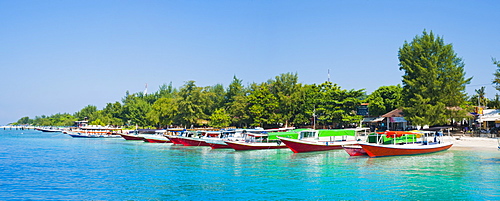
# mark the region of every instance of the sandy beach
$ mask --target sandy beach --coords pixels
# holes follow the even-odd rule
[[[492,138],[472,137],[461,137],[455,136],[453,137],[445,137],[445,141],[451,140],[454,145],[449,149],[456,150],[461,149],[488,150],[498,150],[498,146],[499,146],[498,142],[496,138]]]

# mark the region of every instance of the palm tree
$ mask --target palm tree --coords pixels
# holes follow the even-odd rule
[[[477,93],[478,99],[478,106],[486,106],[487,104],[487,99],[485,97],[486,93],[485,92],[485,88],[483,85],[480,89],[476,89],[475,92]]]

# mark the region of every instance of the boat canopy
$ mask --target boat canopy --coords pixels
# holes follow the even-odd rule
[[[294,139],[298,139],[298,132],[290,131],[286,132],[274,132],[268,133],[268,139],[271,140],[279,140],[278,137],[284,137]]]
[[[331,130],[318,130],[319,134],[318,136],[321,137],[340,136],[355,136],[356,134],[356,130],[344,129],[335,129]]]
[[[415,135],[420,133],[405,131],[386,131],[378,134],[384,134],[387,136],[385,137],[392,138],[398,138],[404,135]]]

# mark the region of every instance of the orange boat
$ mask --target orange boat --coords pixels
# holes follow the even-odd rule
[[[387,131],[380,135],[379,135],[376,143],[358,143],[370,157],[397,156],[402,155],[410,155],[423,154],[437,152],[446,150],[454,145],[450,142],[444,142],[442,139],[442,133],[437,132],[431,133],[405,132],[407,131]],[[386,143],[382,140],[392,138],[392,143]],[[433,142],[428,141],[428,138],[434,138]],[[398,141],[396,138],[400,138],[403,137],[403,139]],[[407,139],[411,139],[410,143]]]

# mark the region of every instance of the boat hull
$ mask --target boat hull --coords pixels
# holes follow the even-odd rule
[[[205,140],[198,138],[192,138],[178,137],[179,142],[185,146],[210,146]]]
[[[178,137],[174,136],[165,136],[175,145],[182,145],[182,144],[179,139]]]
[[[67,134],[74,138],[119,138],[122,136],[118,135],[88,135],[82,134],[84,135],[80,134]]]
[[[343,146],[343,149],[351,156],[366,156],[368,155],[364,149],[360,146]]]
[[[316,142],[300,140],[292,139],[288,138],[278,137],[285,145],[295,153],[313,152],[318,151],[322,151],[335,150],[342,149],[342,144],[335,144],[335,142]]]
[[[230,146],[226,144],[212,143],[208,143],[211,148],[214,149],[231,149],[231,147]]]
[[[126,140],[141,140],[141,141],[145,139],[144,137],[140,136],[133,135],[119,134]]]
[[[396,156],[403,155],[411,155],[431,153],[442,151],[449,149],[453,144],[449,143],[442,143],[444,144],[424,145],[415,144],[413,145],[390,145],[368,144],[360,144],[362,147],[370,157]]]
[[[250,150],[254,150],[273,149],[282,149],[287,148],[286,145],[282,144],[272,143],[251,143],[239,142],[235,142],[225,141],[226,144],[237,151]]]
[[[150,143],[171,143],[171,141],[166,138],[164,139],[165,140],[161,139],[145,138],[144,141]]]

